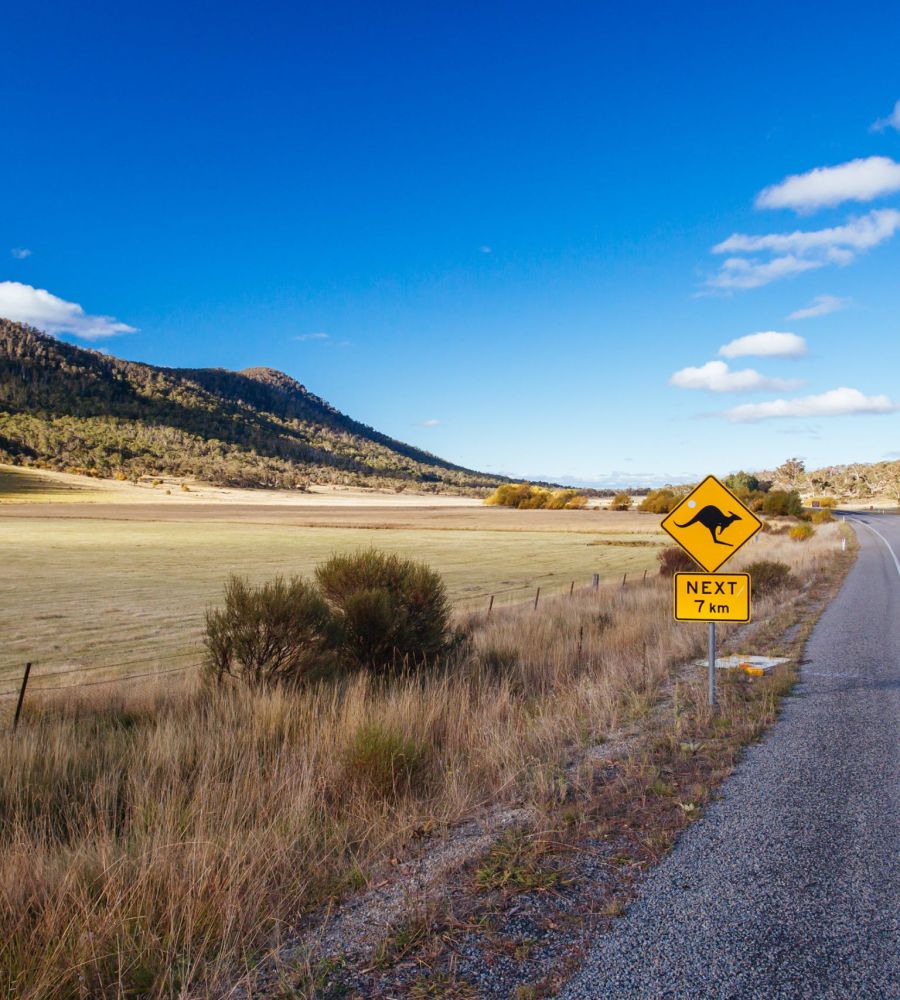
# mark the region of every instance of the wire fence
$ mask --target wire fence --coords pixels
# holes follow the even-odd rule
[[[186,673],[199,664],[199,649],[193,649],[165,655],[168,661],[192,657],[196,662],[166,669],[146,670],[130,674],[115,673],[111,676],[71,683],[42,683],[44,679],[55,682],[59,678],[76,675],[82,676],[100,671],[117,671],[123,667],[147,664],[159,661],[143,658],[57,670],[45,675],[32,673],[27,689],[29,696],[55,691],[76,692],[83,688],[105,685],[125,685],[134,681]],[[576,586],[578,581],[573,579],[567,583],[535,586],[527,584],[463,595],[452,601],[456,610],[470,614],[484,613],[489,616],[493,613],[530,607],[537,609],[541,599],[551,599],[599,590],[601,583],[599,574],[594,574],[591,582]],[[27,668],[24,681],[18,685],[0,691],[0,700],[21,699],[29,676]],[[624,573],[620,582],[618,578],[603,580],[603,586],[617,585],[625,588],[629,574]],[[639,580],[646,582],[647,570]],[[28,667],[39,665],[36,661]]]

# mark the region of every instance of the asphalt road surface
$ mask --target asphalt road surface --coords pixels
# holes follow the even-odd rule
[[[564,1000],[651,998],[715,998],[719,1000],[873,1000],[900,998],[900,947],[898,933],[900,893],[900,516],[854,516],[861,551],[839,594],[820,619],[809,642],[796,694],[785,701],[785,712],[763,741],[750,749],[716,803],[682,837],[674,850],[645,882],[640,895],[610,933],[597,937],[582,968],[559,995]]]

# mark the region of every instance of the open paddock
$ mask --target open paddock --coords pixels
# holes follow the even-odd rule
[[[26,660],[34,661],[33,689],[190,666],[200,659],[205,607],[217,601],[227,574],[239,573],[258,583],[277,574],[308,574],[329,554],[372,546],[429,562],[444,575],[453,603],[463,612],[486,606],[490,594],[496,594],[496,606],[530,599],[538,586],[545,595],[588,584],[594,572],[607,583],[656,571],[656,553],[665,542],[656,516],[604,511],[515,511],[471,503],[393,506],[376,498],[353,505],[184,502],[81,502],[69,496],[65,503],[40,501],[0,505],[0,558],[5,571],[0,582],[5,640],[0,651],[0,692],[13,690]]]

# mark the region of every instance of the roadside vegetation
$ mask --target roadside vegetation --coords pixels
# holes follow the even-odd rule
[[[211,673],[131,690],[91,689],[30,702],[18,733],[0,740],[0,992],[19,999],[215,996],[280,940],[304,912],[363,888],[414,843],[493,806],[559,803],[560,780],[573,756],[627,728],[642,731],[689,661],[704,650],[705,630],[672,623],[669,582],[654,576],[643,585],[604,587],[493,615],[448,616],[439,579],[425,566],[371,554],[324,563],[316,579],[271,581],[254,587],[233,580],[209,624]],[[841,528],[824,524],[804,546],[763,533],[735,558],[735,570],[759,560],[786,565],[798,595],[833,566]],[[270,661],[241,644],[270,627],[295,658],[258,682],[251,666]],[[785,573],[775,569],[782,582],[757,595],[754,618],[763,624],[783,619]],[[511,877],[494,856],[481,875],[486,890]],[[657,798],[672,815],[685,816],[692,800],[673,799],[660,783]],[[620,796],[608,804],[610,822],[622,804]],[[283,682],[296,667],[304,682]],[[698,708],[704,727],[714,723]]]

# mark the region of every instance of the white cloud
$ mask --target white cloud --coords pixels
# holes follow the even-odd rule
[[[780,391],[796,388],[798,381],[767,377],[752,369],[732,371],[726,363],[721,361],[711,361],[699,367],[687,367],[676,372],[670,377],[670,384],[680,388],[718,392],[761,391]]]
[[[900,100],[898,100],[891,114],[883,118],[876,120],[871,127],[872,131],[881,132],[888,128],[892,128],[900,131]]]
[[[721,266],[719,273],[707,280],[708,287],[726,290],[745,290],[755,288],[792,275],[819,268],[825,265],[825,261],[804,259],[793,255],[788,255],[764,261],[734,257],[726,259]]]
[[[714,253],[750,253],[769,252],[777,254],[790,253],[804,255],[814,253],[827,254],[834,250],[853,253],[872,248],[892,236],[900,227],[900,211],[893,209],[881,209],[852,220],[844,225],[809,231],[798,230],[791,233],[758,235],[734,234],[712,248]]]
[[[293,340],[302,342],[307,341],[320,341],[329,339],[329,334],[322,332],[315,332],[306,334],[294,336]]]
[[[712,248],[712,252],[718,254],[770,254],[769,258],[731,256],[724,261],[718,273],[706,281],[709,287],[730,290],[755,288],[779,279],[832,264],[845,265],[851,263],[858,253],[872,248],[892,237],[900,228],[900,211],[893,209],[880,209],[851,220],[844,225],[809,231],[799,230],[790,233],[755,235],[735,233]]]
[[[820,317],[843,309],[850,304],[850,299],[827,295],[820,295],[815,297],[809,306],[796,310],[788,315],[787,319],[796,320]]]
[[[437,419],[432,418],[430,419],[426,419],[420,422],[419,426],[428,428],[432,428],[440,425],[441,421]]]
[[[885,395],[867,396],[857,389],[841,387],[820,394],[790,399],[781,399],[760,403],[743,404],[726,411],[725,416],[733,422],[753,422],[772,418],[817,417],[868,414],[885,414],[900,410],[900,405]]]
[[[14,281],[0,282],[0,316],[18,322],[29,324],[51,334],[70,333],[80,338],[89,340],[135,332],[136,328],[121,322],[110,316],[86,314],[79,304],[62,299],[45,290]]]
[[[787,332],[766,331],[751,334],[738,338],[724,345],[718,353],[724,357],[731,358],[749,356],[772,357],[798,357],[807,354],[807,345],[803,337]]]
[[[27,248],[19,247],[10,249],[10,253],[12,257],[18,260],[23,260],[32,255],[33,251]]]
[[[755,203],[758,208],[789,208],[803,212],[836,205],[848,200],[864,202],[900,190],[900,165],[888,157],[874,156],[854,160],[832,167],[819,167],[803,174],[791,175],[781,182],[766,188],[757,197]]]

